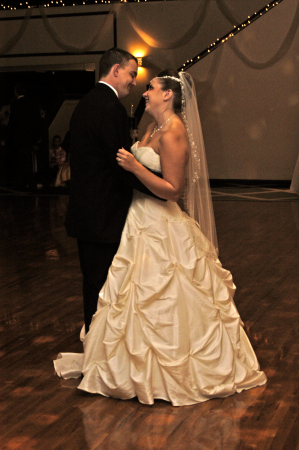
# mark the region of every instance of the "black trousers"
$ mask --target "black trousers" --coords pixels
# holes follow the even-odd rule
[[[83,293],[84,315],[86,333],[88,332],[93,314],[97,311],[98,296],[101,289],[106,280],[109,268],[116,253],[119,245],[119,243],[111,243],[107,244],[103,243],[97,243],[78,240],[78,245],[80,264],[83,277]]]
[[[27,186],[31,189],[36,189],[36,182],[34,169],[33,164],[33,159],[34,155],[33,154],[32,147],[28,146],[29,147],[20,147],[17,149],[18,153],[17,177],[17,184],[23,187]]]

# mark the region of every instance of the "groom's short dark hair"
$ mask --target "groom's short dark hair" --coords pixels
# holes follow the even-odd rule
[[[107,75],[115,64],[120,64],[118,65],[125,66],[132,58],[138,64],[137,58],[135,57],[130,53],[124,50],[117,48],[113,48],[105,52],[101,58],[99,66],[99,79]]]

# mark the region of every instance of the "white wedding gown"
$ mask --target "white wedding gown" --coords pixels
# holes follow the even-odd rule
[[[233,300],[235,289],[230,272],[222,268],[214,249],[193,220],[183,213],[177,204],[171,201],[163,202],[135,191],[123,232],[119,248],[111,266],[106,282],[99,295],[98,307],[87,336],[82,329],[84,354],[61,353],[54,363],[57,374],[65,378],[84,376],[78,389],[121,399],[129,399],[137,396],[140,402],[153,405],[154,399],[163,399],[171,402],[174,406],[189,405],[216,397],[223,397],[266,383],[266,376],[259,368],[257,358],[243,329],[241,320]],[[135,157],[144,165],[154,170],[161,170],[159,156],[149,147],[138,148],[138,142],[132,148]]]

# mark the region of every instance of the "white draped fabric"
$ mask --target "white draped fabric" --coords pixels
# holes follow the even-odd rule
[[[272,66],[284,57],[287,53],[293,42],[299,26],[299,2],[296,9],[294,15],[293,20],[288,31],[274,55],[271,55],[267,61],[261,62],[254,61],[247,57],[238,47],[235,40],[229,40],[228,42],[231,48],[238,57],[249,67],[254,69],[261,70],[266,69]]]
[[[295,193],[299,195],[299,154],[298,156],[294,171],[290,188],[290,191]]]
[[[163,201],[135,192],[122,235],[120,246],[111,266],[106,282],[99,295],[98,308],[86,337],[82,331],[84,355],[62,353],[54,363],[57,374],[65,378],[84,376],[79,386],[84,391],[122,399],[129,399],[137,396],[140,402],[153,405],[154,399],[163,399],[171,402],[174,406],[195,404],[216,397],[223,397],[266,383],[266,375],[260,371],[257,359],[242,326],[242,322],[233,301],[235,287],[230,272],[222,268],[212,245],[204,236],[195,222],[182,212],[176,203]],[[132,149],[140,162],[156,170],[160,167],[159,157],[150,147],[138,148],[137,142]]]
[[[151,47],[155,48],[166,49],[174,49],[180,47],[189,43],[194,37],[198,32],[200,27],[201,26],[206,15],[209,0],[203,0],[203,2],[199,2],[198,7],[194,15],[194,19],[192,24],[186,29],[187,25],[186,23],[182,28],[185,30],[182,36],[171,41],[159,40],[155,38],[147,33],[145,33],[142,27],[138,22],[138,18],[133,7],[129,4],[125,4],[127,16],[129,20],[132,27],[143,41]]]
[[[173,39],[157,38],[153,33],[145,32],[139,19],[136,7],[127,3],[119,4],[109,5],[109,13],[103,26],[99,26],[95,28],[94,35],[90,42],[81,46],[70,45],[53,25],[48,17],[49,8],[39,7],[39,11],[42,18],[45,29],[57,46],[66,52],[81,53],[87,52],[93,49],[110,33],[113,26],[113,15],[118,16],[119,12],[123,9],[132,27],[142,40],[148,45],[153,48],[168,49],[175,49],[188,44],[198,33],[205,21],[209,6],[208,0],[203,0],[202,2],[198,2],[198,6],[195,10],[192,23],[182,23],[182,30],[184,30],[179,38],[176,34]],[[298,28],[299,20],[299,3],[293,20],[287,33],[277,51],[268,61],[262,62],[253,61],[241,52],[234,40],[228,40],[229,44],[237,56],[248,66],[255,69],[264,69],[269,67],[274,64],[284,56],[292,44],[293,40]],[[33,9],[28,9],[25,14],[19,29],[13,37],[7,39],[0,47],[0,54],[5,54],[11,51],[25,34]],[[235,25],[237,25],[244,19],[236,17],[224,0],[216,0],[217,7],[226,20]],[[197,2],[193,3],[197,6]],[[194,2],[187,2],[191,4]]]
[[[24,18],[21,23],[21,25],[19,29],[14,36],[9,39],[5,42],[3,43],[1,42],[0,50],[0,54],[3,55],[7,53],[15,47],[15,46],[20,40],[23,36],[26,30],[30,20],[32,13],[32,9],[28,9],[25,14]]]
[[[62,41],[58,34],[51,25],[50,21],[47,16],[46,8],[41,7],[39,8],[43,21],[45,28],[50,35],[54,42],[63,50],[67,52],[83,53],[92,50],[104,38],[107,33],[109,33],[113,26],[113,20],[114,14],[116,14],[120,7],[120,5],[114,5],[111,9],[105,21],[103,26],[99,27],[95,30],[95,34],[93,38],[90,43],[80,48],[81,47],[72,46],[67,43]]]

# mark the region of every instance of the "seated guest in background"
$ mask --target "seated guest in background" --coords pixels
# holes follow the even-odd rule
[[[66,161],[66,154],[65,150],[61,147],[61,138],[58,134],[53,137],[53,146],[50,150],[49,157],[49,171],[50,185],[55,187],[56,183],[56,178],[58,173],[60,169]]]
[[[60,167],[56,177],[55,186],[56,187],[67,186],[69,183],[71,177],[70,166],[70,155],[68,155],[65,162]]]

